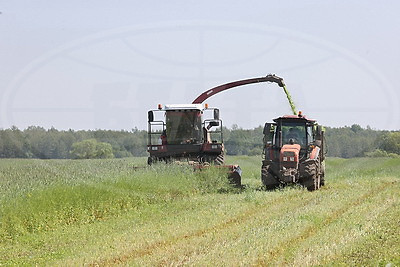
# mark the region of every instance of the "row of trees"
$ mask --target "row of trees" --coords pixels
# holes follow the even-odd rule
[[[15,127],[8,129],[0,130],[0,158],[29,158],[52,159],[84,158],[93,157],[110,157],[110,153],[106,151],[111,151],[112,157],[121,157],[146,156],[146,142],[147,132],[135,129],[128,131],[94,130],[92,131],[75,131],[71,130],[65,131],[60,131],[53,128],[47,130],[41,127],[31,126],[24,130],[20,130]],[[89,151],[86,154],[82,152],[85,148]],[[99,152],[102,150],[106,152]]]
[[[62,131],[52,128],[47,130],[41,127],[32,126],[24,130],[13,127],[9,129],[0,130],[0,158],[38,158],[42,159],[97,158],[146,156],[146,141],[147,135],[146,131],[135,129],[128,131],[95,130],[89,131],[76,131],[72,130]],[[353,125],[349,127],[333,128],[326,127],[326,133],[328,156],[347,158],[365,156],[393,156],[400,155],[400,132],[377,131],[368,127],[364,129],[358,125]],[[230,129],[224,128],[224,143],[228,155],[262,155],[262,126],[252,129],[241,129],[236,124]]]

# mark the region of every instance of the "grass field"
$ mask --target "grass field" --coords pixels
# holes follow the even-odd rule
[[[400,266],[400,159],[380,159],[362,158],[345,160],[333,158],[327,160],[326,186],[313,193],[299,187],[291,187],[271,192],[262,191],[260,179],[260,157],[228,157],[228,163],[239,163],[244,172],[242,182],[247,186],[242,190],[232,188],[218,170],[195,172],[186,167],[175,166],[171,167],[157,166],[150,168],[134,168],[145,165],[145,159],[77,160],[0,160],[0,265],[156,265],[338,265],[385,265]]]

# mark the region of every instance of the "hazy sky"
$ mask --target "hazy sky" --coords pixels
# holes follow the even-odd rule
[[[156,108],[158,103],[167,104],[191,103],[200,93],[212,87],[231,81],[263,76],[271,72],[283,77],[298,108],[324,125],[337,127],[357,123],[364,127],[368,125],[376,129],[400,130],[400,1],[257,1],[136,1],[39,1],[2,0],[0,6],[0,129],[15,125],[21,129],[33,125],[63,129],[146,129],[147,109]],[[290,114],[290,109],[282,89],[275,84],[257,84],[233,89],[210,98],[207,102],[212,106],[219,107],[225,126],[236,124],[244,128],[253,128],[284,114]]]

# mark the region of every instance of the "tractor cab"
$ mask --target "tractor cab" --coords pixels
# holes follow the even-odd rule
[[[274,123],[266,123],[264,129],[264,143],[267,150],[278,152],[284,147],[289,147],[291,146],[298,147],[300,156],[302,156],[311,150],[315,146],[321,146],[321,136],[322,128],[317,125],[316,121],[303,116],[299,112],[299,115],[287,115],[274,119]]]

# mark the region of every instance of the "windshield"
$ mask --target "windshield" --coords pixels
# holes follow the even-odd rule
[[[283,144],[298,144],[302,146],[303,147],[307,145],[306,130],[305,124],[304,123],[292,122],[282,122],[281,131],[282,129],[282,140]]]
[[[201,112],[198,110],[182,110],[178,111],[166,111],[166,136],[168,144],[179,144],[196,143],[200,143],[201,139]]]

